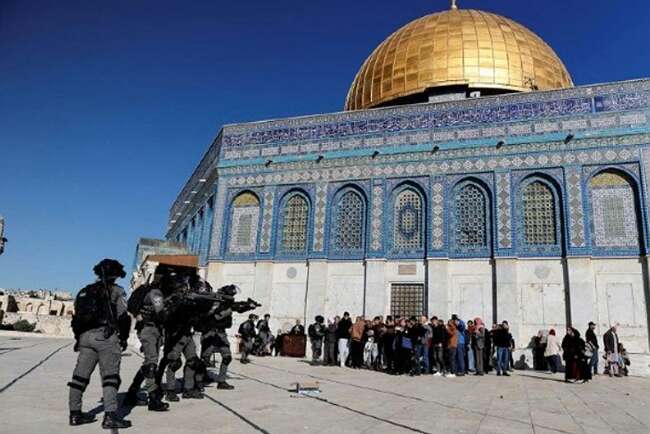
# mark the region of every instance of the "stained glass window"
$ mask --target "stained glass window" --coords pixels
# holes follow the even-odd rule
[[[534,181],[526,186],[523,192],[524,234],[526,243],[532,245],[551,245],[557,243],[555,201],[551,189],[543,183],[538,181]]]
[[[229,252],[237,254],[254,253],[256,249],[257,236],[259,216],[259,200],[254,194],[246,192],[237,196],[233,202],[231,213],[230,225]]]
[[[486,198],[483,192],[475,185],[469,184],[457,190],[454,199],[455,225],[454,230],[457,246],[461,248],[479,248],[487,246],[486,219]]]
[[[337,204],[335,212],[334,239],[334,247],[338,250],[348,251],[355,250],[361,250],[363,246],[365,211],[365,205],[363,200],[357,192],[349,191],[342,195]]]
[[[393,236],[394,242],[394,246],[397,250],[404,251],[422,249],[423,245],[422,216],[422,201],[419,195],[413,190],[408,189],[400,192],[395,201],[393,214],[394,222]]]
[[[306,199],[301,196],[296,194],[291,197],[285,204],[283,212],[283,222],[281,243],[282,249],[286,252],[301,252],[306,251],[307,241],[309,210],[309,206]]]
[[[593,177],[590,182],[590,191],[593,231],[593,244],[598,247],[638,247],[638,231],[634,191],[628,181],[618,173],[604,172]]]

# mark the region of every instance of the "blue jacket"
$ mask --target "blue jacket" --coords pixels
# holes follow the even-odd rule
[[[458,319],[457,321],[458,339],[458,346],[465,345],[465,334],[466,326],[463,320]]]

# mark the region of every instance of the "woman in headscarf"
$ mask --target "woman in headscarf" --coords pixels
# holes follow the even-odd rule
[[[567,334],[563,340],[562,345],[563,352],[566,365],[565,374],[565,381],[567,382],[571,381],[576,382],[580,380],[587,382],[592,378],[588,368],[586,355],[585,354],[585,342],[580,336],[579,331],[571,327],[567,327]]]
[[[545,331],[540,329],[537,334],[533,339],[533,349],[533,369],[540,371],[547,371],[547,364],[545,358],[545,352],[547,344],[547,335]]]
[[[554,374],[558,371],[561,364],[560,353],[562,348],[557,337],[554,329],[550,329],[548,333],[545,351],[544,350],[544,355],[550,371],[550,373]]]

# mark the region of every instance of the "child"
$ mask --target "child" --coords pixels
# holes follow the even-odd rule
[[[367,338],[366,342],[364,346],[364,362],[365,366],[369,369],[377,369],[378,355],[378,346],[375,341],[374,332],[373,330],[368,330],[367,334]]]

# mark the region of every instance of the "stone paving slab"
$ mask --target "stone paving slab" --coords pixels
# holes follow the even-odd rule
[[[129,433],[304,433],[477,433],[512,434],[533,433],[650,433],[650,380],[643,378],[612,379],[600,376],[588,384],[565,384],[560,376],[521,370],[508,378],[493,376],[455,378],[391,376],[370,371],[331,367],[313,367],[296,358],[256,358],[249,366],[233,361],[230,382],[237,387],[234,391],[220,391],[213,387],[206,389],[206,399],[183,401],[172,404],[172,411],[163,414],[151,413],[141,407],[131,410],[127,416],[134,424]],[[81,427],[68,427],[67,422],[67,386],[76,358],[71,341],[30,335],[7,335],[0,333],[0,406],[3,415],[1,432],[14,433],[75,432],[82,433],[103,432],[99,422]],[[99,375],[96,371],[86,392],[84,410],[102,411]],[[123,382],[128,383],[139,367],[141,359],[135,348],[130,348],[121,361]],[[286,390],[297,381],[320,381],[322,393],[314,398],[298,396]]]

